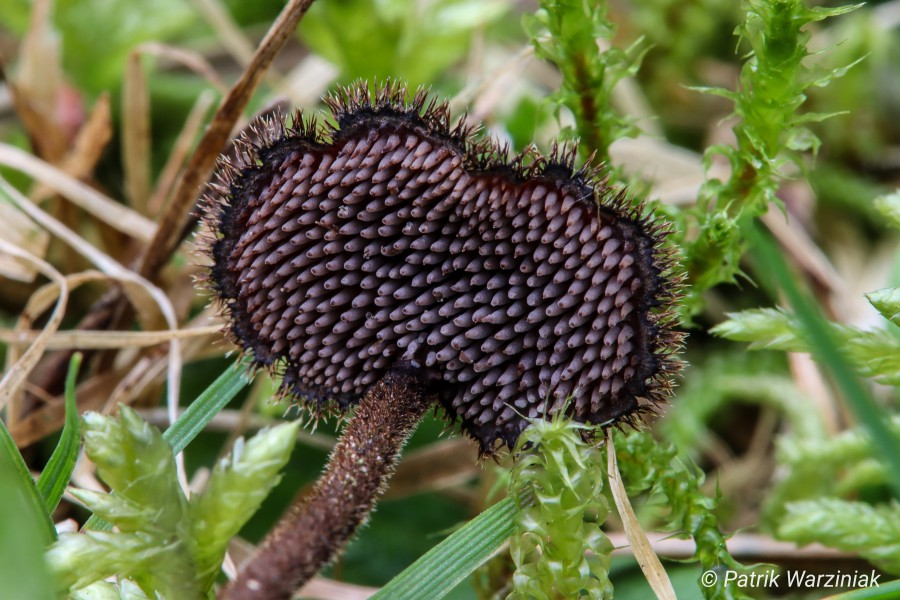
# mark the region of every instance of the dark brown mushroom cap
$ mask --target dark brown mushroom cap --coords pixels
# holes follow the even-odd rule
[[[666,397],[678,361],[672,356],[681,344],[671,309],[678,286],[669,252],[662,249],[665,225],[646,216],[590,170],[573,171],[574,148],[555,150],[546,158],[531,150],[510,160],[492,141],[475,142],[471,127],[450,125],[448,108],[419,94],[409,101],[404,87],[388,86],[372,95],[359,84],[327,100],[337,125],[320,127],[295,115],[290,129],[279,119],[255,123],[253,133],[259,141],[237,140],[237,160],[219,162],[219,181],[208,198],[207,220],[216,236],[207,244],[213,262],[209,283],[229,316],[233,340],[259,364],[282,373],[282,393],[319,406],[350,407],[391,368],[399,363],[417,365],[450,416],[488,452],[499,439],[511,446],[530,418],[551,414],[570,398],[568,411],[580,422],[602,424],[629,418]]]

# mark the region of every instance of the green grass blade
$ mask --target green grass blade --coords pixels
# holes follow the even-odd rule
[[[75,353],[71,358],[65,385],[65,423],[58,443],[37,482],[37,488],[44,501],[48,513],[52,515],[58,504],[72,475],[78,455],[80,444],[80,421],[75,396],[75,388],[82,357],[81,353]]]
[[[245,367],[238,361],[227,369],[202,393],[190,405],[174,423],[163,433],[163,437],[172,447],[175,453],[181,452],[209,422],[212,418],[228,404],[249,382]],[[111,529],[112,525],[97,517],[92,515],[84,525],[84,529],[89,529],[105,531]]]
[[[0,461],[3,465],[4,473],[9,473],[8,477],[14,478],[15,489],[19,490],[22,500],[35,514],[40,515],[42,542],[47,546],[58,537],[50,515],[32,477],[15,443],[1,419],[0,422]],[[4,490],[0,495],[8,493]]]
[[[249,380],[244,366],[238,361],[226,369],[197,399],[193,401],[179,418],[164,432],[163,437],[172,447],[175,453],[181,452],[208,423],[219,412],[248,384]]]
[[[483,512],[426,553],[372,596],[370,600],[437,600],[448,593],[482,564],[507,540],[514,530],[514,523],[518,508],[512,498],[506,498]]]
[[[10,460],[11,456],[5,443],[0,458],[0,543],[0,581],[2,585],[1,597],[13,599],[50,600],[55,597],[51,581],[43,556],[44,547],[50,543],[47,530],[48,525],[52,530],[52,524],[32,480],[26,469],[24,475],[16,462],[21,462],[21,456],[17,460]],[[4,425],[0,422],[1,438],[9,438]]]
[[[887,417],[860,382],[832,336],[828,324],[820,314],[812,300],[799,288],[774,242],[764,233],[755,228],[748,228],[747,235],[753,246],[760,265],[767,266],[759,272],[768,272],[771,278],[785,294],[808,338],[814,357],[828,369],[848,404],[871,437],[874,446],[880,454],[887,468],[887,478],[896,496],[900,499],[900,442],[890,429]]]

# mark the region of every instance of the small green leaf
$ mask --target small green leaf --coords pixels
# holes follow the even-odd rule
[[[70,594],[71,600],[148,600],[148,596],[134,583],[126,579],[120,579],[117,585],[109,582],[98,582],[80,590],[74,592]]]
[[[900,230],[900,191],[876,198],[874,204],[877,211],[888,220],[890,226]]]
[[[21,500],[28,508],[29,513],[33,513],[41,522],[40,532],[41,540],[44,545],[49,544],[57,538],[55,527],[41,495],[15,443],[1,419],[0,420],[0,464],[9,487],[5,484],[1,490],[12,489],[17,490]],[[16,514],[14,513],[2,513],[6,515]]]
[[[711,329],[712,334],[736,341],[751,342],[751,349],[781,350],[791,352],[810,352],[817,348],[810,342],[799,318],[782,310],[770,309],[755,309],[729,314],[728,320]],[[857,328],[827,322],[828,333],[838,341],[848,357],[863,376],[876,378],[881,383],[900,386],[900,340],[883,330],[864,331]]]
[[[900,288],[887,288],[864,294],[870,303],[887,319],[891,321],[894,325],[900,326]]]
[[[236,443],[231,455],[217,464],[203,493],[191,498],[187,522],[189,530],[184,537],[194,560],[202,588],[207,589],[211,586],[220,568],[229,541],[255,512],[281,478],[280,473],[289,458],[297,437],[299,420],[261,431],[245,444],[240,440]]]
[[[187,503],[178,483],[172,449],[163,439],[158,430],[141,419],[133,409],[120,405],[118,419],[92,412],[84,414],[84,433],[85,453],[97,466],[98,475],[121,498],[134,505],[155,507],[156,512],[152,523],[161,530],[172,531],[183,515]]]
[[[424,598],[436,600],[442,598],[490,557],[509,537],[514,530],[514,522],[518,509],[512,498],[505,498],[476,517],[426,553],[372,596],[370,600],[420,600]]]
[[[727,320],[712,328],[710,332],[714,335],[735,341],[750,342],[751,348],[762,349],[774,349],[788,351],[807,351],[807,345],[798,338],[795,325],[788,314],[778,309],[765,308],[748,310],[735,313],[729,313]]]
[[[688,90],[722,97],[734,101],[739,98],[739,94],[731,90],[719,87],[703,86],[685,86]]]
[[[821,143],[820,139],[810,130],[804,127],[795,127],[787,136],[785,142],[785,147],[791,150],[798,151],[810,151],[817,155]]]
[[[136,504],[128,501],[115,493],[105,493],[82,489],[72,489],[71,494],[87,508],[93,512],[96,517],[105,521],[110,524],[115,524],[121,529],[127,531],[138,531],[146,522],[151,522],[156,511],[155,507]]]
[[[114,575],[125,577],[144,571],[154,571],[162,568],[160,559],[169,549],[156,536],[145,533],[115,533],[95,531],[81,534],[62,534],[59,539],[47,552],[47,559],[53,573],[59,592],[66,593],[72,588],[81,588]]]
[[[819,21],[824,19],[849,13],[865,6],[865,3],[860,3],[834,7],[814,7],[806,9],[811,18],[812,21]]]
[[[845,551],[859,554],[883,570],[895,574],[900,574],[900,504],[894,503],[874,506],[861,502],[854,502],[833,498],[819,498],[819,499],[790,503],[778,529],[778,537],[801,544],[818,543]]]
[[[792,125],[798,125],[806,123],[818,123],[830,119],[834,117],[848,114],[848,111],[837,111],[826,113],[818,112],[808,112],[797,116],[791,121]]]
[[[71,359],[65,385],[65,402],[66,410],[64,426],[59,441],[38,480],[37,485],[39,491],[44,500],[48,513],[52,514],[59,502],[72,475],[78,455],[80,444],[80,421],[75,396],[75,389],[78,373],[82,358],[81,353],[75,353]]]

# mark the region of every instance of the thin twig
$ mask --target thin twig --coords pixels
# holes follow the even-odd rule
[[[314,0],[291,0],[279,16],[258,48],[250,64],[223,100],[204,136],[200,141],[174,191],[171,201],[162,215],[156,233],[138,262],[137,270],[142,276],[153,278],[166,263],[189,231],[195,219],[194,208],[198,198],[200,189],[214,166],[215,160],[227,143],[233,128],[274,58],[294,32],[301,18]]]

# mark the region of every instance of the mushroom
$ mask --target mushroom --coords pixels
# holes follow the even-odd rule
[[[547,157],[530,148],[512,159],[494,141],[475,139],[475,129],[463,122],[452,126],[448,108],[420,91],[411,98],[404,86],[388,84],[371,94],[366,84],[356,84],[327,99],[335,125],[319,125],[296,112],[289,127],[282,118],[260,120],[235,144],[236,160],[219,160],[218,180],[206,200],[206,219],[214,235],[205,245],[212,260],[208,284],[229,320],[231,338],[256,364],[282,376],[280,394],[297,400],[317,415],[355,409],[312,496],[296,502],[226,593],[226,598],[285,598],[332,559],[368,515],[417,422],[434,405],[479,443],[483,456],[514,443],[531,419],[550,416],[564,408],[578,422],[601,425],[638,419],[668,397],[681,343],[673,308],[681,285],[672,251],[663,244],[669,226],[612,189],[596,168],[574,169],[575,147],[555,147]]]

